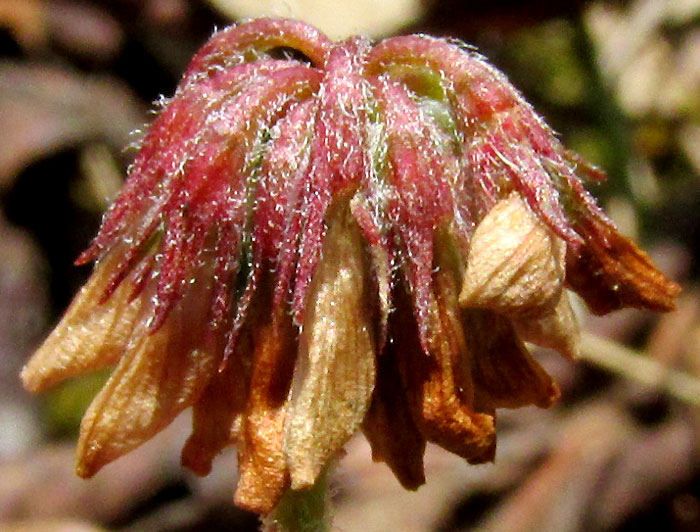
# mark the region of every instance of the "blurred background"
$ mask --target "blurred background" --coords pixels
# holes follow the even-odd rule
[[[361,437],[351,443],[334,479],[335,527],[346,532],[559,531],[700,530],[700,49],[700,0],[575,1],[301,0],[0,0],[0,447],[0,531],[120,531],[165,532],[257,530],[257,519],[230,504],[236,480],[235,452],[220,456],[210,477],[201,479],[179,468],[179,452],[190,428],[187,414],[139,450],[109,466],[89,482],[73,476],[74,445],[81,415],[105,377],[104,373],[74,380],[39,398],[23,392],[17,377],[22,365],[59,317],[90,271],[71,264],[97,230],[102,213],[119,188],[133,155],[134,132],[152,119],[153,100],[172,94],[189,58],[214,30],[241,18],[270,14],[303,18],[338,39],[357,32],[377,38],[410,31],[451,36],[474,45],[509,76],[570,147],[606,170],[609,181],[592,189],[623,232],[638,239],[667,274],[684,286],[675,312],[661,316],[626,310],[601,319],[579,313],[584,335],[583,360],[574,365],[543,349],[537,356],[562,386],[562,401],[548,412],[529,408],[499,414],[499,449],[495,465],[472,466],[434,447],[426,455],[427,484],[416,493],[404,492],[384,465],[371,463],[368,446]]]

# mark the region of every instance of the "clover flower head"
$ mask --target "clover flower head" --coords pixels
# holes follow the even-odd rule
[[[117,366],[83,417],[78,447],[77,472],[85,478],[155,435],[186,408],[193,407],[193,430],[182,452],[182,463],[201,475],[209,472],[213,458],[230,443],[239,446],[239,479],[235,500],[241,506],[267,514],[286,490],[308,488],[356,431],[364,431],[376,460],[386,462],[403,485],[413,490],[424,482],[423,455],[427,441],[435,443],[475,464],[494,459],[495,413],[499,407],[550,406],[559,396],[557,386],[526,350],[525,340],[576,357],[577,330],[566,289],[577,292],[595,314],[626,307],[668,311],[678,290],[633,243],[618,232],[583,186],[584,179],[602,180],[602,174],[566,149],[503,75],[473,50],[449,41],[421,35],[389,38],[374,45],[360,37],[334,43],[308,24],[282,19],[258,19],[216,32],[192,60],[174,96],[162,108],[143,141],[123,189],[105,217],[99,233],[77,263],[96,261],[93,275],[21,374],[26,387],[36,392],[68,377],[107,366]]]

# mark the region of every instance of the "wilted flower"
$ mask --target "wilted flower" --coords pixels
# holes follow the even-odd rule
[[[27,389],[40,390],[73,375],[116,364],[115,370],[84,416],[78,447],[77,473],[86,477],[156,434],[186,408],[193,406],[193,432],[183,449],[182,462],[201,475],[209,472],[215,454],[231,443],[238,445],[240,477],[235,501],[258,512],[269,512],[287,488],[308,488],[354,433],[363,428],[377,460],[386,461],[402,484],[412,490],[424,482],[422,459],[426,442],[433,442],[475,464],[493,459],[495,451],[495,408],[549,405],[560,395],[556,386],[523,345],[526,340],[575,357],[577,331],[565,289],[576,291],[597,314],[628,306],[668,311],[679,288],[663,276],[636,245],[619,234],[582,185],[582,177],[600,179],[602,175],[565,149],[504,76],[474,52],[449,41],[423,36],[392,37],[374,46],[361,37],[334,44],[313,28],[295,21],[262,19],[219,31],[194,57],[174,97],[164,107],[145,138],[120,195],[107,214],[99,234],[77,263],[97,262],[94,273],[54,331],[21,374]]]

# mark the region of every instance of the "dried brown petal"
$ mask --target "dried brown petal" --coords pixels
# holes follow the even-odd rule
[[[577,359],[579,351],[580,331],[572,308],[570,304],[567,291],[563,291],[557,304],[553,311],[540,318],[513,320],[516,332],[524,340],[543,347],[554,349],[564,356],[570,359]]]
[[[248,406],[243,420],[239,454],[239,480],[235,496],[235,503],[246,509],[260,513],[269,513],[277,504],[289,482],[289,474],[283,447],[285,418],[287,411],[286,402],[293,372],[296,348],[296,334],[288,309],[277,308],[272,316],[269,311],[271,294],[267,305],[258,305],[259,317],[253,321],[254,346],[253,369]]]
[[[551,232],[535,215],[517,193],[512,193],[509,197],[498,202],[477,227],[472,240],[459,303],[466,307],[489,308],[510,317],[535,317],[548,313],[558,302],[563,288],[565,243]]]
[[[463,312],[463,321],[469,345],[473,355],[473,375],[474,381],[479,390],[480,401],[486,401],[491,408],[516,408],[532,404],[545,408],[550,406],[560,397],[559,389],[542,367],[534,360],[515,332],[509,320],[493,312],[479,309],[468,309]]]
[[[680,291],[680,287],[675,283],[667,279],[652,263],[646,253],[638,248],[635,243],[620,234],[612,224],[604,222],[598,219],[584,218],[574,227],[585,238],[587,244],[576,254],[572,249],[566,254],[566,283],[583,298],[592,312],[596,314],[604,314],[625,307],[643,308],[658,311],[674,310],[674,298]]]
[[[347,208],[340,208],[330,215],[322,257],[315,275],[307,302],[305,319],[299,343],[299,352],[290,399],[290,408],[286,422],[284,447],[290,468],[292,488],[297,489],[311,486],[327,463],[342,447],[360,426],[369,405],[375,379],[375,357],[371,323],[365,310],[367,291],[366,267],[361,235]]]
[[[236,349],[227,362],[226,366],[215,373],[193,407],[193,422],[192,433],[186,442],[181,454],[181,464],[199,475],[204,477],[210,473],[213,459],[226,447],[236,442],[241,419],[247,402],[251,368],[248,355],[252,350],[252,342],[249,336],[249,329],[245,328],[240,334]]]
[[[137,325],[125,353],[110,378],[93,401],[83,419],[78,443],[76,472],[81,476],[90,477],[105,465],[145,442],[165,427],[183,410],[191,405],[200,395],[215,370],[219,355],[214,344],[200,337],[207,330],[206,323],[210,301],[208,294],[211,287],[193,281],[180,306],[173,311],[164,325],[156,333],[149,334],[147,322],[141,321]],[[140,297],[147,297],[147,292]]]
[[[401,484],[407,489],[414,490],[425,483],[425,477],[423,463],[426,441],[416,426],[406,402],[406,392],[404,391],[397,365],[396,343],[392,342],[387,344],[386,349],[378,359],[377,382],[370,407],[363,425],[364,433],[371,446],[373,461],[384,461],[391,469]]]
[[[429,355],[423,352],[417,333],[415,318],[410,312],[411,304],[407,294],[399,288],[396,295],[396,309],[392,317],[392,337],[396,345],[400,368],[413,418],[419,429],[427,439],[461,456],[472,463],[479,463],[493,459],[495,452],[495,436],[494,417],[488,413],[477,412],[474,407],[474,387],[471,374],[472,354],[468,351],[460,318],[461,311],[457,300],[458,286],[456,269],[446,262],[445,257],[439,257],[434,280],[436,300],[433,317],[434,323],[431,338]]]
[[[356,193],[350,201],[350,207],[352,215],[362,230],[367,243],[368,253],[370,257],[373,288],[377,292],[376,327],[376,342],[377,352],[381,352],[386,341],[389,315],[391,311],[391,296],[392,280],[391,267],[392,261],[387,250],[385,238],[380,235],[379,230],[372,218],[371,213],[363,203],[366,199],[360,193]]]
[[[129,302],[131,291],[130,283],[123,283],[106,303],[98,304],[113,271],[114,263],[119,260],[119,253],[113,253],[97,265],[93,274],[72,303],[58,325],[26,365],[20,375],[26,389],[34,392],[44,390],[67,378],[87,372],[116,364],[123,352],[129,339],[142,304],[141,297]]]

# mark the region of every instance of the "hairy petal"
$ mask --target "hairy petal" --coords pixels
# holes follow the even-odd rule
[[[491,207],[493,200],[516,188],[523,195],[531,209],[559,236],[576,248],[583,244],[581,237],[571,226],[564,210],[561,199],[561,193],[573,193],[583,209],[592,216],[604,218],[592,197],[584,189],[569,156],[551,131],[503,74],[488,63],[482,56],[441,39],[413,35],[388,39],[376,45],[368,56],[367,73],[379,74],[400,65],[405,67],[431,70],[443,79],[443,86],[453,107],[453,114],[462,139],[463,166],[486,207]]]
[[[297,324],[302,324],[309,285],[319,261],[325,232],[325,220],[333,200],[345,192],[357,189],[368,177],[368,159],[366,145],[367,105],[368,85],[362,74],[364,56],[370,44],[365,39],[355,38],[335,45],[329,55],[322,84],[323,88],[318,95],[319,108],[314,127],[309,171],[304,184],[304,195],[299,215],[305,217],[300,225],[299,254],[296,269],[293,310]]]
[[[392,337],[396,345],[401,374],[412,415],[417,426],[426,439],[433,442],[473,463],[479,463],[492,460],[495,452],[495,436],[494,417],[489,413],[478,412],[475,407],[475,388],[471,368],[473,354],[469,351],[460,317],[461,311],[457,302],[458,280],[456,269],[439,252],[434,283],[436,304],[432,314],[433,321],[428,353],[424,352],[417,334],[415,319],[407,310],[411,308],[405,292],[397,289],[396,300],[396,309],[392,317]]]
[[[129,171],[129,176],[117,198],[108,211],[99,232],[88,249],[78,259],[77,263],[85,263],[99,257],[123,237],[129,236],[133,250],[146,241],[157,225],[164,206],[173,194],[173,186],[182,180],[182,171],[186,163],[194,154],[198,145],[204,137],[211,138],[212,129],[205,135],[212,116],[220,116],[223,105],[230,104],[250,83],[260,83],[261,78],[280,70],[289,68],[291,63],[280,61],[268,61],[252,64],[243,64],[215,74],[194,84],[179,88],[176,94],[151,125],[133,164]],[[128,266],[132,257],[127,252],[120,270]]]
[[[433,141],[437,136],[437,132],[429,126],[422,111],[410,97],[406,87],[380,78],[374,82],[374,88],[386,127],[387,157],[390,164],[387,179],[393,191],[388,200],[387,208],[392,230],[400,241],[401,265],[413,299],[416,319],[424,349],[427,349],[430,324],[430,307],[434,305],[433,295],[431,291],[431,274],[433,266],[433,234],[438,224],[453,212],[453,200],[450,179],[441,154]]]
[[[307,97],[317,87],[318,77],[316,71],[302,66],[295,66],[277,71],[248,84],[245,91],[224,106],[219,114],[214,114],[195,150],[185,167],[187,178],[173,184],[173,195],[164,208],[165,228],[164,261],[158,287],[158,302],[153,329],[157,328],[179,297],[184,279],[182,273],[191,263],[203,234],[220,224],[229,224],[234,234],[237,245],[242,241],[249,212],[251,154],[263,128],[276,120],[295,103]],[[233,249],[221,251],[233,256],[235,263],[241,260],[236,245]]]
[[[306,306],[306,314],[299,343],[299,349],[285,430],[284,448],[290,469],[292,489],[311,487],[323,469],[360,426],[369,405],[375,379],[375,354],[371,323],[365,310],[367,294],[366,259],[360,231],[346,206],[340,205],[335,208],[328,222],[328,228],[321,259],[310,288]]]
[[[246,61],[246,52],[256,52],[263,55],[276,48],[293,48],[307,56],[315,66],[323,66],[331,44],[327,37],[314,27],[298,21],[282,19],[264,18],[227,28],[215,34],[198,52],[191,61],[186,73],[186,77],[195,77],[215,69]],[[253,59],[259,59],[258,55]]]

